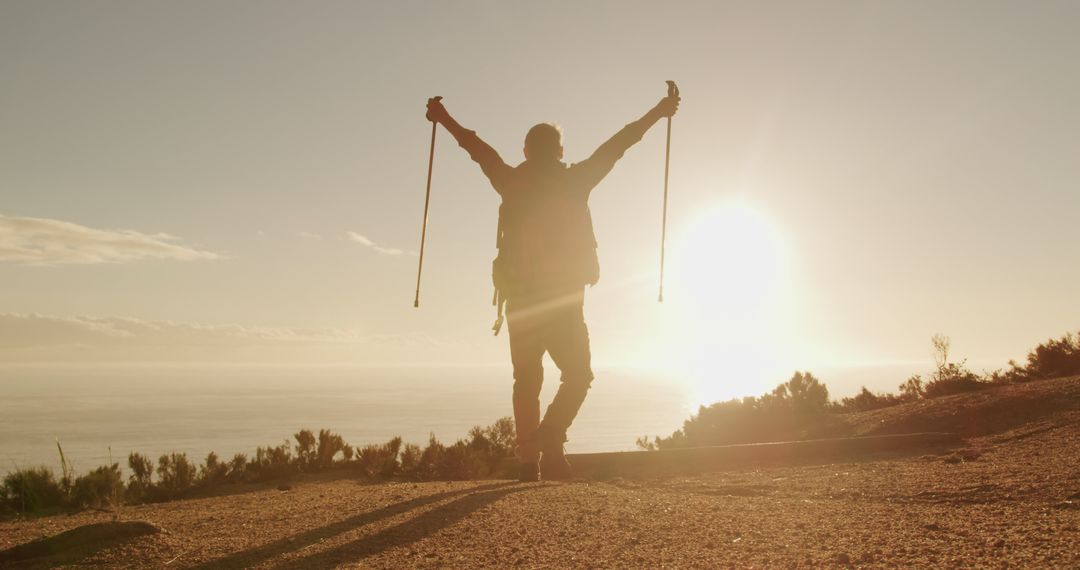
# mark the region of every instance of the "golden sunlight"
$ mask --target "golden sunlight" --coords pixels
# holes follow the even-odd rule
[[[745,395],[757,395],[783,381],[790,372],[791,356],[788,348],[792,322],[793,297],[791,293],[789,258],[782,233],[767,215],[748,201],[733,200],[704,209],[672,242],[662,330],[667,361],[681,363],[680,375],[688,380],[692,406]]]

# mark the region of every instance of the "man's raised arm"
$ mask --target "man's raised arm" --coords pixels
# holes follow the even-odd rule
[[[587,159],[577,164],[574,168],[579,171],[584,178],[585,184],[590,190],[604,178],[628,149],[639,141],[650,128],[663,117],[672,117],[677,111],[680,100],[679,95],[674,95],[663,98],[641,118],[627,125],[605,142]]]
[[[497,192],[502,193],[505,187],[505,183],[512,168],[505,163],[494,149],[476,135],[475,131],[468,130],[462,126],[450,115],[441,101],[430,99],[427,106],[427,119],[443,125],[457,141],[459,145],[467,151],[472,159],[477,162]]]

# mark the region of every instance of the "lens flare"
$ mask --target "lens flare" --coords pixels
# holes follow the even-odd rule
[[[692,405],[706,404],[719,400],[762,393],[782,381],[790,371],[790,355],[786,353],[791,330],[792,304],[789,256],[783,234],[768,216],[747,201],[731,201],[703,210],[673,241],[666,305],[662,328],[666,357],[690,384]]]

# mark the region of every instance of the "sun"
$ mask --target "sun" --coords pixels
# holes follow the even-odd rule
[[[783,381],[791,360],[787,351],[792,315],[791,272],[788,248],[783,232],[761,209],[748,201],[732,200],[705,209],[672,238],[670,245],[664,307],[660,332],[666,360],[676,368],[689,384],[693,406],[748,395],[758,395]]]

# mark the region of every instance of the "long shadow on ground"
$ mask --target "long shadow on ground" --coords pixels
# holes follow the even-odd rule
[[[299,559],[286,561],[275,567],[279,569],[297,570],[311,568],[331,567],[342,563],[358,561],[392,548],[413,543],[456,524],[476,511],[508,495],[534,488],[526,484],[505,484],[497,488],[470,494],[439,507],[426,512],[415,518],[373,534],[324,552],[319,552]]]
[[[340,560],[346,557],[362,558],[396,545],[416,540],[454,523],[474,511],[510,493],[528,488],[517,483],[507,482],[491,484],[422,496],[351,517],[320,528],[310,530],[198,565],[194,568],[247,568],[291,552],[298,551],[318,542],[409,511],[433,503],[461,495],[466,496],[405,523],[392,527],[377,534],[343,546],[326,553],[318,553],[286,566],[293,568],[322,567],[334,560]]]

